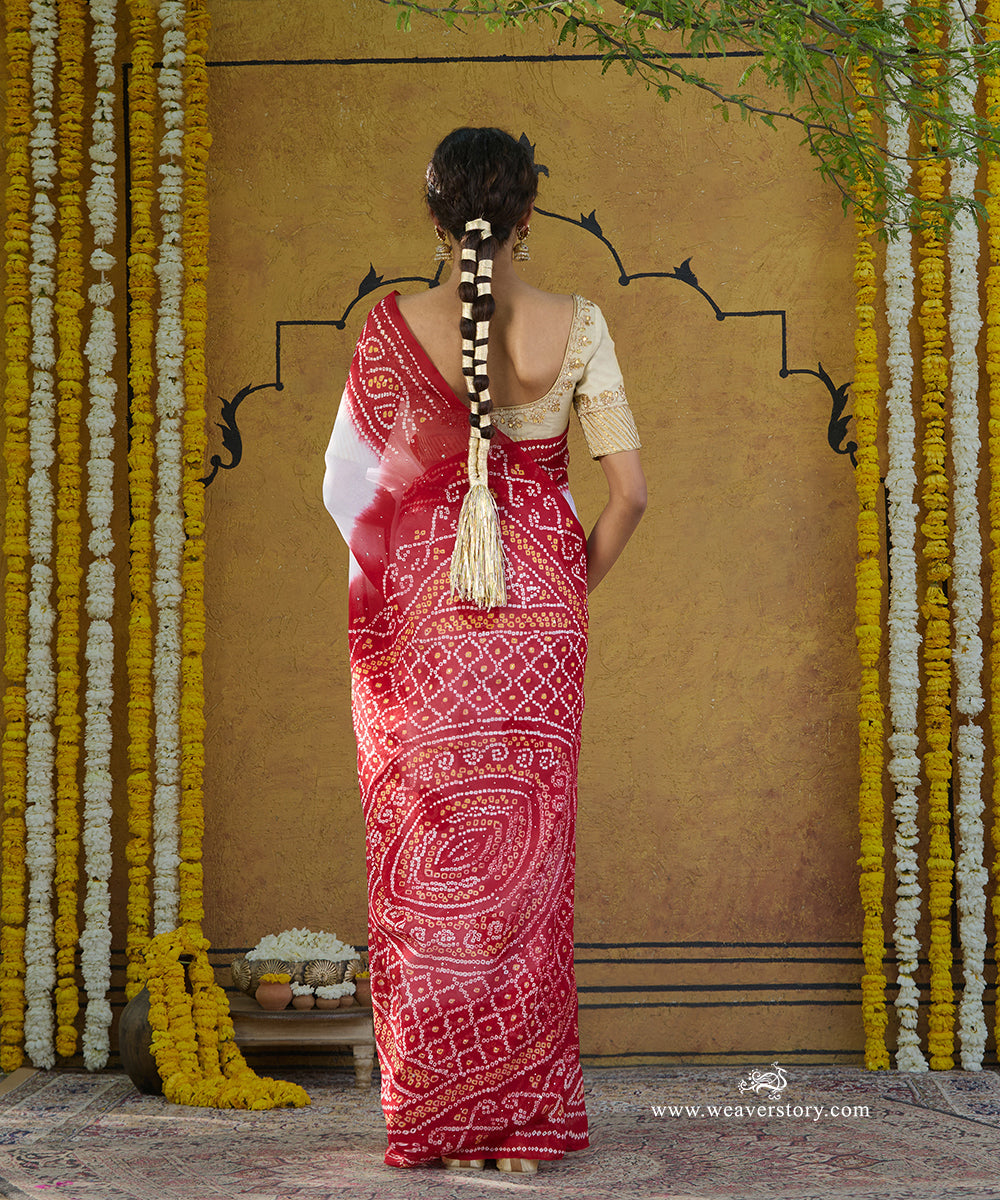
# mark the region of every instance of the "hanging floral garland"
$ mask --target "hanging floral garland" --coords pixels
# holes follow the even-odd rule
[[[957,789],[955,809],[958,850],[956,868],[957,903],[963,968],[963,990],[959,1010],[959,1035],[962,1067],[968,1070],[981,1070],[986,1038],[983,996],[985,987],[986,911],[982,779],[985,750],[983,732],[974,719],[986,705],[982,692],[983,645],[979,627],[982,616],[980,513],[977,494],[980,443],[978,397],[979,383],[978,338],[980,329],[978,264],[979,242],[977,223],[966,213],[956,218],[950,232],[949,255],[950,320],[949,329],[952,347],[952,395],[951,446],[954,486],[953,590],[955,645],[956,708],[963,719],[957,732]],[[953,162],[950,170],[952,195],[971,199],[976,192],[977,163]],[[968,52],[970,45],[968,21],[961,0],[949,0],[951,48]],[[970,87],[959,76],[952,84],[951,105],[957,113],[970,118],[975,110],[975,84]]]
[[[207,127],[207,71],[205,63],[209,17],[201,0],[187,0],[185,90],[183,243],[185,276],[182,314],[186,349],[184,362],[183,495],[185,540],[182,569],[182,663],[180,716],[181,764],[180,922],[199,924],[203,914],[202,852],[203,830],[204,712],[203,655],[205,640],[204,578],[204,487],[199,479],[203,470],[206,441],[204,400],[206,387],[205,346],[207,323],[208,215],[206,165],[211,138]]]
[[[886,243],[884,275],[888,332],[887,363],[890,384],[887,391],[889,467],[886,478],[889,531],[888,679],[892,732],[888,739],[891,755],[887,769],[895,788],[893,809],[895,824],[894,850],[896,883],[894,938],[897,961],[897,994],[894,1002],[899,1023],[895,1066],[902,1071],[925,1071],[927,1067],[917,1030],[920,991],[915,980],[920,950],[917,928],[920,915],[918,800],[920,761],[918,754],[919,656],[916,539],[915,421],[913,411],[913,365],[910,338],[914,293],[911,238],[905,202],[896,201],[889,212],[899,232]],[[903,172],[901,191],[908,187],[910,124],[894,99],[886,107],[887,152]],[[892,0],[891,9],[902,17],[906,0]]]
[[[160,146],[159,212],[162,232],[157,270],[161,296],[156,333],[157,388],[157,513],[154,525],[156,568],[153,590],[158,615],[153,668],[156,758],[153,815],[154,850],[153,927],[155,933],[171,931],[178,924],[179,808],[180,747],[179,734],[181,561],[184,541],[181,489],[184,337],[181,320],[183,265],[181,250],[182,171],[184,114],[182,69],[185,57],[184,0],[162,0],[158,8],[164,43],[158,86],[165,131]]]
[[[93,114],[90,153],[93,175],[87,195],[89,222],[95,247],[89,264],[102,278],[88,290],[91,303],[90,332],[85,349],[89,365],[89,446],[87,506],[91,529],[89,548],[92,556],[87,572],[87,613],[85,723],[84,812],[83,844],[87,879],[83,928],[80,939],[82,976],[87,998],[83,1039],[84,1063],[91,1070],[105,1066],[109,1056],[111,957],[110,905],[112,789],[111,767],[114,646],[111,622],[114,605],[114,567],[112,561],[113,460],[116,386],[113,375],[116,341],[113,311],[114,287],[106,275],[116,263],[108,248],[113,242],[116,225],[114,94],[115,82],[116,0],[89,0],[92,19],[91,46],[97,90]]]
[[[80,688],[81,512],[82,481],[81,444],[83,362],[82,353],[83,257],[82,253],[83,79],[85,12],[84,0],[60,0],[59,7],[59,238],[57,268],[56,319],[58,340],[57,387],[59,420],[58,447],[56,549],[57,609],[56,655],[57,677],[56,811],[55,864],[57,979],[56,988],[56,1050],[65,1057],[76,1052],[78,1038],[75,1023],[80,1004],[75,962],[78,939],[78,861],[80,837],[80,793],[78,779],[81,723],[78,708]]]
[[[152,1050],[163,1084],[164,1096],[171,1102],[189,1105],[261,1110],[287,1106],[301,1107],[311,1102],[299,1085],[258,1076],[249,1067],[235,1043],[228,999],[216,982],[207,955],[208,942],[201,935],[183,928],[154,937],[146,947],[150,999],[149,1020],[152,1031]],[[186,984],[181,955],[192,958],[187,970],[190,992]]]
[[[29,332],[29,210],[31,201],[28,148],[31,119],[29,13],[27,0],[6,0],[4,13],[7,78],[5,113],[6,186],[5,259],[5,423],[4,446],[6,503],[4,519],[5,689],[4,699],[2,879],[0,883],[0,1013],[0,1070],[10,1072],[21,1064],[24,1029],[26,850],[25,814],[26,746],[27,575],[26,570],[28,523],[26,502],[29,447],[27,420],[30,390],[28,374]]]
[[[1000,158],[995,153],[987,159],[986,194],[986,224],[989,264],[986,280],[986,367],[989,385],[989,452],[990,608],[993,630],[1000,630]],[[1000,637],[993,634],[990,655],[990,719],[993,751],[992,758],[992,840],[994,855],[991,867],[993,882],[992,910],[995,926],[1000,927]],[[1000,129],[1000,74],[988,74],[985,79],[986,111],[994,126]],[[1000,0],[985,0],[986,36],[991,40],[1000,40]],[[1000,1005],[996,1005],[995,1034],[1000,1039]]]
[[[880,692],[879,661],[881,638],[881,582],[878,496],[880,479],[877,441],[879,383],[874,303],[876,291],[874,227],[859,209],[856,216],[857,246],[855,261],[856,310],[854,405],[857,442],[856,488],[858,496],[857,633],[861,670],[859,702],[860,770],[859,819],[861,840],[860,889],[864,920],[862,943],[863,956],[862,1003],[866,1065],[873,1070],[890,1066],[884,1037],[886,1028],[883,909],[884,872],[882,775],[883,759],[883,709]],[[867,62],[862,63],[854,77],[856,92],[856,126],[861,137],[871,132],[870,98],[872,94]],[[856,184],[858,199],[864,204],[871,195],[870,182],[861,178]]]
[[[130,536],[130,583],[132,595],[126,661],[129,684],[129,839],[127,854],[129,869],[126,994],[130,998],[140,990],[144,981],[143,950],[150,934],[151,777],[152,649],[152,597],[153,412],[151,399],[154,297],[155,291],[154,255],[155,241],[152,226],[155,98],[152,0],[128,0],[132,41],[132,72],[129,80],[132,226],[129,259],[131,442],[129,454]]]
[[[944,256],[940,217],[928,216],[922,231],[919,270],[921,301],[919,320],[923,337],[922,354],[924,435],[923,440],[924,558],[926,586],[923,609],[926,619],[923,653],[924,675],[925,772],[929,783],[928,815],[930,836],[927,862],[929,885],[931,995],[928,1044],[932,1069],[951,1069],[954,1040],[954,996],[951,978],[951,882],[953,866],[950,836],[951,729],[950,702],[951,687],[949,602],[944,585],[949,576],[948,480],[946,473],[945,421],[948,366],[945,355]],[[932,123],[923,124],[921,143],[924,153],[917,167],[920,198],[939,201],[944,195],[945,162],[936,156],[937,138]]]
[[[51,229],[57,215],[50,196],[57,171],[55,149],[57,142],[53,122],[57,19],[54,0],[31,0],[32,83],[32,132],[29,140],[33,186],[32,259],[30,270],[33,380],[29,413],[31,472],[29,483],[29,548],[31,563],[27,668],[26,829],[29,872],[25,960],[25,1050],[34,1067],[52,1067],[55,1061],[55,1022],[52,999],[56,981],[56,955],[52,894],[55,866],[55,790],[53,784],[56,702],[56,678],[51,655],[55,613],[52,603],[54,497],[51,477],[56,427],[54,312],[57,247]]]

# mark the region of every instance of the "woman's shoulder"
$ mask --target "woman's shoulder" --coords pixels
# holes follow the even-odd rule
[[[540,339],[565,339],[566,333],[575,322],[577,313],[577,296],[545,291],[525,285],[505,297],[498,298],[497,310],[501,321],[518,331],[530,341]]]

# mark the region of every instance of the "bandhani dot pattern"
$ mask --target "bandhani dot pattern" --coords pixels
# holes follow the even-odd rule
[[[586,547],[567,489],[567,436],[516,443],[495,429],[488,480],[497,500],[506,561],[507,605],[487,610],[451,598],[448,576],[458,513],[467,488],[468,414],[400,319],[393,295],[372,311],[359,341],[327,457],[325,498],[352,550],[349,616],[354,721],[367,845],[372,994],[388,1139],[387,1163],[402,1167],[449,1156],[554,1158],[588,1144],[581,1075],[573,948],[576,788],[587,646]]]

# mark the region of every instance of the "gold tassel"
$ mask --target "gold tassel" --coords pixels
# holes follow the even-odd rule
[[[485,462],[489,443],[477,438],[475,445],[470,445],[469,463],[470,487],[463,501],[457,525],[456,541],[451,563],[450,578],[452,597],[470,601],[482,608],[501,607],[507,604],[504,568],[504,557],[497,506],[486,480]]]

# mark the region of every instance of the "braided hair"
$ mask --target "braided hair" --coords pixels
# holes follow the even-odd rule
[[[537,174],[530,150],[505,132],[492,128],[457,128],[437,148],[427,170],[427,203],[434,217],[460,246],[460,280],[462,359],[470,412],[469,489],[461,510],[450,575],[452,594],[487,608],[507,603],[497,505],[488,487],[488,452],[493,430],[487,366],[490,321],[496,308],[491,289],[493,260],[498,249],[508,241],[519,219],[527,212],[537,193]]]

